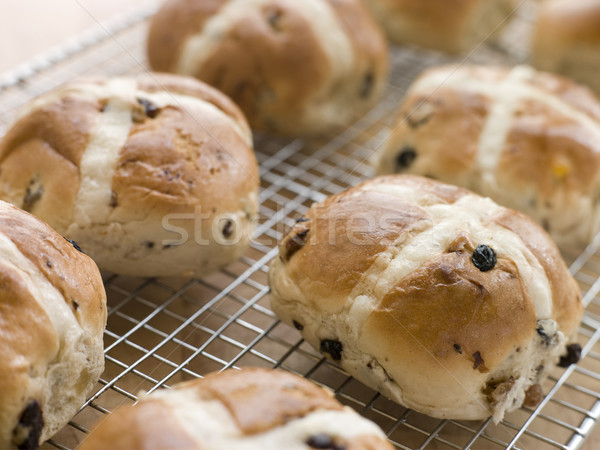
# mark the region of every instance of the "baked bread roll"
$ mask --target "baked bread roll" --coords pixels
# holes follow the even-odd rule
[[[143,397],[134,407],[123,407],[107,417],[82,444],[80,450],[105,449],[160,449],[247,450],[284,449],[295,450],[314,449],[389,450],[393,448],[377,426],[335,400],[330,392],[315,385],[307,380],[283,371],[252,368],[210,374],[206,378],[178,384],[171,390],[158,391]]]
[[[148,54],[151,67],[156,70],[194,76],[225,92],[241,107],[253,128],[289,135],[315,135],[335,130],[363,113],[376,102],[382,92],[387,74],[387,46],[384,36],[359,0],[168,0],[152,19],[148,39]]]
[[[506,412],[540,399],[539,383],[548,368],[566,351],[566,345],[575,333],[582,314],[581,294],[550,238],[527,216],[500,206],[465,189],[410,175],[396,175],[372,179],[312,206],[279,244],[279,258],[273,259],[269,274],[272,309],[284,323],[295,326],[307,341],[362,382],[402,405],[437,418],[474,420],[492,416],[499,422]]]
[[[64,426],[78,411],[83,404],[88,393],[98,380],[104,368],[103,347],[103,333],[106,322],[106,297],[100,273],[93,261],[48,226],[33,216],[6,203],[0,202],[0,449],[34,449]]]
[[[600,218],[597,206],[600,193],[600,104],[588,90],[562,78],[521,66],[512,68],[477,66],[449,66],[428,70],[412,85],[401,107],[393,132],[375,157],[378,174],[406,172],[427,176],[471,189],[505,206],[525,212],[545,228],[562,249],[578,249],[588,244],[599,230]]]
[[[461,53],[471,50],[491,37],[500,30],[510,19],[516,8],[518,2],[513,0],[362,0],[378,21],[391,41],[397,44],[413,44],[421,47],[453,53]]]
[[[258,169],[247,124],[239,109],[224,95],[196,80],[172,75],[149,74],[138,78],[120,78],[75,81],[36,99],[22,110],[0,144],[0,197],[40,217],[63,235],[78,242],[101,268],[117,273],[141,276],[199,276],[236,259],[248,246],[257,213]]]
[[[591,87],[600,97],[600,0],[548,0],[542,4],[534,31],[532,58],[535,66],[541,69],[562,74],[572,78]]]

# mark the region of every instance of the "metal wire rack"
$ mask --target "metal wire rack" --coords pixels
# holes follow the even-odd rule
[[[267,264],[275,254],[275,245],[285,229],[314,202],[339,192],[374,174],[368,160],[389,131],[394,111],[411,81],[426,67],[456,60],[439,54],[408,48],[394,48],[389,86],[382,102],[343,132],[318,141],[286,140],[257,135],[255,146],[261,169],[260,218],[255,240],[244,258],[209,276],[195,280],[145,279],[103,274],[109,305],[105,344],[106,370],[88,401],[71,423],[46,443],[45,447],[74,448],[97,420],[121,405],[135,402],[138,391],[149,392],[217,370],[246,366],[280,367],[333,389],[339,400],[379,424],[398,449],[484,448],[578,449],[600,417],[600,252],[600,236],[581,254],[566,255],[572,272],[581,286],[587,308],[579,334],[584,356],[578,364],[565,369],[556,368],[543,387],[547,395],[536,409],[523,408],[507,416],[503,423],[436,420],[399,406],[356,381],[305,343],[297,332],[279,322],[268,306]],[[135,74],[145,70],[145,40],[147,20],[156,7],[155,3],[118,19],[84,35],[49,54],[0,77],[0,135],[16,109],[26,101],[77,76]],[[465,59],[471,62],[510,64],[526,62],[530,25],[535,13],[535,3],[525,2],[500,37],[479,47]]]

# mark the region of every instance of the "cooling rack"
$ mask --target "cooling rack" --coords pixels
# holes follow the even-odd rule
[[[254,243],[242,259],[203,279],[145,279],[103,274],[108,300],[108,324],[105,334],[106,371],[78,415],[43,447],[75,448],[95,422],[119,406],[135,402],[140,391],[149,392],[217,370],[247,366],[280,367],[333,389],[338,399],[379,424],[398,449],[449,449],[466,448],[579,449],[600,417],[600,262],[600,236],[581,254],[566,255],[570,268],[581,287],[587,309],[578,337],[583,347],[583,360],[567,369],[556,368],[543,386],[546,396],[536,409],[523,408],[510,414],[500,423],[433,419],[397,405],[356,381],[302,340],[298,332],[280,323],[270,309],[266,266],[276,253],[275,246],[285,231],[314,202],[341,191],[373,175],[369,160],[389,131],[394,111],[412,80],[426,67],[456,60],[436,53],[407,48],[393,48],[390,80],[384,100],[346,130],[317,141],[288,140],[256,135],[255,146],[261,174],[260,217]],[[40,58],[0,76],[0,135],[16,109],[33,97],[78,76],[138,74],[145,69],[145,38],[148,19],[157,6],[155,2],[93,30]],[[509,64],[526,62],[530,26],[535,13],[535,3],[524,2],[502,34],[480,46],[465,59],[470,62]]]

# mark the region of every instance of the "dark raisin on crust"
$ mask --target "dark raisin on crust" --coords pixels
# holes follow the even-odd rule
[[[342,357],[343,345],[340,341],[336,340],[329,339],[325,339],[320,342],[320,348],[321,352],[329,354],[334,361],[340,361]]]
[[[114,208],[118,206],[118,199],[117,194],[113,191],[111,191],[111,195],[109,203],[109,206]]]
[[[299,321],[293,320],[293,325],[297,330],[302,331],[304,327],[303,326],[303,325],[298,322]]]
[[[319,433],[311,436],[306,440],[306,445],[313,449],[318,449],[341,450],[345,450],[346,447],[344,445],[336,444],[333,438],[328,435],[323,433]]]
[[[454,344],[453,346],[457,353],[462,354],[462,347],[458,344]]]
[[[73,308],[76,310],[80,309],[79,308],[79,303],[76,301],[72,301]]]
[[[153,241],[145,241],[144,244],[146,248],[150,249],[154,248],[155,244]]]
[[[416,150],[412,147],[408,146],[404,146],[399,153],[396,158],[396,164],[398,169],[405,169],[411,166],[415,160],[417,156]]]
[[[489,371],[489,370],[485,365],[485,363],[479,351],[477,351],[472,355],[474,361],[474,365],[473,368],[479,370],[479,372],[484,373],[490,372]]]
[[[281,22],[282,12],[279,10],[275,10],[268,15],[267,20],[267,21],[269,25],[274,31],[281,32],[282,30]]]
[[[64,238],[75,248],[75,249],[81,253],[85,254],[76,241],[69,239]]]
[[[368,71],[370,72],[367,72],[363,79],[360,90],[360,97],[365,99],[370,97],[372,93],[374,85],[374,75],[372,71]]]
[[[143,98],[137,98],[138,103],[144,107],[145,113],[147,117],[151,118],[155,118],[158,114],[160,110],[155,104],[148,100]]]
[[[233,232],[233,221],[228,219],[225,223],[225,224],[222,230],[222,233],[225,238],[228,238],[232,236]]]
[[[328,435],[321,433],[309,437],[305,443],[310,447],[318,449],[330,449],[333,444],[333,439]]]
[[[550,224],[548,220],[546,219],[542,219],[541,223],[542,227],[546,232],[550,232]]]
[[[495,252],[492,248],[483,244],[479,244],[476,248],[471,259],[473,263],[480,271],[485,272],[490,270],[494,268],[497,261]]]
[[[39,448],[39,442],[44,424],[42,411],[39,404],[36,400],[31,400],[23,411],[20,417],[17,425],[13,431],[13,443],[17,446],[19,450],[27,450]]]
[[[567,353],[561,356],[558,365],[565,368],[572,364],[576,364],[581,358],[581,353],[582,349],[580,345],[576,343],[566,346]]]
[[[287,240],[285,245],[286,251],[285,256],[285,260],[289,260],[297,251],[305,245],[309,231],[309,229],[307,228],[299,232],[293,237]]]
[[[40,200],[43,194],[44,190],[42,185],[40,184],[37,176],[33,177],[27,186],[25,195],[23,199],[23,204],[22,209],[28,212],[31,212],[36,203]]]

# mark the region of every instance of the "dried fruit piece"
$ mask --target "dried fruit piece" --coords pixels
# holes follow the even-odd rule
[[[329,354],[334,361],[340,361],[342,356],[343,345],[340,341],[336,340],[326,339],[327,340],[322,340],[320,344],[320,348],[321,352]]]
[[[225,238],[228,238],[232,236],[233,232],[233,224],[232,220],[227,220],[222,230],[222,233]]]
[[[581,353],[582,349],[580,345],[576,343],[566,346],[567,354],[561,356],[558,365],[561,367],[568,367],[569,365],[577,363],[581,357]]]
[[[360,97],[362,98],[366,98],[370,97],[371,93],[373,92],[374,82],[375,77],[374,76],[373,72],[370,71],[364,76],[360,91]]]
[[[64,238],[76,249],[76,250],[84,254],[85,254],[76,241],[69,239]]]
[[[292,238],[288,239],[285,245],[286,249],[285,260],[289,260],[297,251],[305,245],[307,238],[309,230],[310,229],[306,228],[298,233]]]
[[[39,441],[44,424],[43,415],[39,403],[35,400],[31,400],[21,414],[19,421],[13,432],[13,441],[19,450],[26,449],[37,449],[39,446]]]
[[[396,159],[397,168],[402,169],[410,167],[416,158],[417,154],[416,150],[412,147],[406,145],[397,156]]]
[[[485,272],[490,270],[494,268],[497,260],[494,250],[490,247],[483,244],[479,244],[476,248],[471,259],[473,263],[480,271]]]
[[[155,104],[148,100],[143,98],[137,98],[138,103],[144,107],[145,113],[147,117],[151,118],[155,118],[158,114],[160,110]]]

